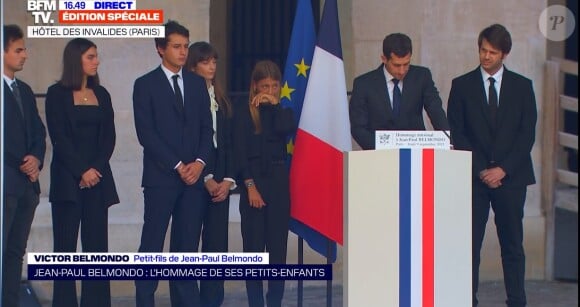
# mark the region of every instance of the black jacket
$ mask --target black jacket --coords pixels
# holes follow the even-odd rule
[[[493,133],[481,71],[479,67],[474,70],[453,80],[448,103],[448,114],[454,149],[472,151],[473,179],[479,181],[479,172],[491,166],[499,166],[506,172],[506,176],[502,181],[502,185],[525,186],[535,183],[535,179],[531,156],[532,147],[535,141],[535,129],[537,118],[536,102],[531,80],[505,69],[503,74],[497,114],[496,133]]]
[[[4,111],[2,121],[4,125],[4,145],[3,149],[4,153],[4,190],[7,195],[21,195],[24,191],[25,184],[29,181],[28,177],[18,169],[24,157],[29,154],[35,156],[41,163],[40,168],[42,169],[46,148],[46,131],[38,112],[34,95],[32,89],[24,82],[17,79],[23,107],[24,117],[20,111],[14,96],[8,84],[4,82],[4,87],[3,91],[4,99]],[[40,193],[40,187],[38,181],[33,184],[36,193]]]
[[[48,88],[46,100],[46,111],[47,125],[53,148],[53,154],[51,166],[51,183],[49,201],[54,202],[79,201],[79,183],[83,173],[92,168],[98,170],[102,176],[100,183],[103,193],[104,204],[110,206],[119,202],[118,196],[109,162],[113,152],[116,138],[114,122],[114,114],[110,95],[104,87],[98,86],[93,89],[99,104],[105,114],[102,119],[97,140],[99,150],[95,161],[86,161],[78,154],[74,140],[74,135],[76,128],[76,118],[74,114],[74,106],[73,91],[57,83]]]

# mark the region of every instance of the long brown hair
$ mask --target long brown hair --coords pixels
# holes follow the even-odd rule
[[[251,104],[252,100],[258,93],[257,89],[255,89],[256,84],[263,79],[270,78],[276,81],[281,81],[282,77],[281,72],[277,64],[269,60],[264,60],[256,63],[253,70],[251,75],[251,79],[249,95],[249,108],[252,120],[254,124],[255,133],[262,133],[259,108]]]
[[[84,38],[75,38],[68,42],[63,52],[63,66],[61,78],[58,82],[64,87],[75,90],[81,90],[84,73],[82,65],[82,55],[89,49],[93,47],[97,48],[96,44],[89,40]],[[89,89],[99,85],[99,77],[97,73],[95,76],[88,76],[86,85]]]
[[[196,42],[189,46],[188,56],[186,62],[186,69],[192,72],[198,63],[212,59],[218,59],[218,54],[216,49],[207,42]],[[211,81],[214,88],[215,97],[219,107],[225,111],[226,117],[231,117],[232,113],[232,108],[231,103],[221,85],[214,77]]]

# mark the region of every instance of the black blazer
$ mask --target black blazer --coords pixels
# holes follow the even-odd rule
[[[104,87],[98,86],[93,89],[99,104],[105,114],[100,124],[100,133],[97,141],[99,150],[96,161],[87,161],[78,153],[74,141],[77,122],[74,111],[74,105],[73,90],[64,87],[58,83],[48,87],[46,99],[46,109],[47,125],[53,148],[53,154],[51,168],[50,202],[79,202],[79,183],[84,172],[91,168],[95,168],[103,176],[99,184],[103,192],[104,204],[108,206],[119,203],[119,200],[109,162],[115,146],[116,136],[114,122],[114,114],[110,95]]]
[[[213,128],[209,105],[210,100],[206,85],[205,80],[191,72],[183,70],[183,88],[184,102],[183,111],[177,106],[175,94],[169,81],[160,66],[159,67],[139,78],[134,82],[133,103],[136,132],[140,143],[143,147],[143,170],[142,187],[181,187],[185,185],[174,168],[180,161],[187,163],[200,159],[207,163],[209,159],[212,143]],[[198,180],[194,186],[203,189],[203,180]]]
[[[507,175],[502,181],[502,185],[524,186],[535,183],[531,154],[532,147],[535,141],[535,129],[537,118],[536,102],[531,80],[506,69],[504,70],[499,98],[499,107],[496,117],[496,133],[493,132],[481,71],[479,67],[474,70],[453,80],[448,103],[448,113],[452,140],[455,149],[472,151],[473,179],[479,182],[479,173],[488,167],[497,165],[503,169]]]
[[[247,103],[237,104],[234,119],[234,151],[236,162],[236,174],[238,179],[243,180],[250,179],[257,175],[262,176],[267,173],[271,162],[284,162],[287,160],[286,137],[296,129],[296,124],[293,111],[289,108],[284,108],[279,104],[274,106],[270,105],[260,105],[260,117],[262,129],[262,133],[256,134]]]
[[[25,184],[30,181],[27,176],[19,170],[21,164],[24,157],[29,154],[35,156],[41,163],[40,168],[42,169],[46,148],[46,132],[45,127],[40,118],[36,104],[36,100],[32,90],[29,85],[17,78],[17,82],[21,96],[24,116],[23,117],[11,89],[8,84],[4,81],[3,95],[4,99],[3,123],[5,128],[3,149],[4,151],[4,190],[7,195],[11,195],[20,196],[24,191]],[[35,192],[40,193],[40,187],[38,181],[33,184]]]
[[[435,130],[449,130],[448,123],[439,93],[433,82],[430,70],[424,67],[411,65],[404,81],[400,114],[397,119],[393,118],[392,109],[382,63],[377,69],[361,75],[354,80],[352,93],[349,106],[349,113],[351,125],[351,133],[356,142],[365,150],[375,148],[375,130],[425,130],[422,111],[425,109]]]
[[[216,136],[217,146],[206,162],[206,165],[204,169],[204,175],[213,174],[215,180],[221,181],[225,178],[230,178],[235,179],[235,174],[232,137],[232,116],[228,117],[227,116],[223,108],[219,108],[216,114],[216,120],[217,134]],[[212,139],[212,148],[214,143]]]

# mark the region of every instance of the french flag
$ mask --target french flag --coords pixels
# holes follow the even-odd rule
[[[352,150],[349,124],[347,93],[342,55],[340,33],[336,0],[330,0],[325,2],[317,43],[315,48],[301,116],[297,133],[290,173],[291,211],[292,217],[314,229],[333,241],[343,245],[343,153]]]

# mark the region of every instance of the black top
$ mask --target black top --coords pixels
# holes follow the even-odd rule
[[[294,131],[296,127],[292,110],[288,108],[283,108],[279,105],[260,105],[260,118],[262,130],[260,133],[255,133],[254,125],[250,115],[248,104],[239,107],[235,114],[234,142],[235,156],[238,160],[237,166],[242,180],[251,178],[258,174],[253,174],[250,166],[259,163],[261,172],[264,173],[268,171],[269,166],[272,162],[277,163],[285,161],[287,156],[286,149],[286,139],[287,135]]]
[[[75,105],[74,110],[77,121],[76,132],[74,136],[75,140],[74,141],[76,145],[78,153],[87,164],[90,165],[94,164],[96,159],[97,159],[98,145],[94,140],[98,139],[100,128],[100,123],[103,116],[101,108],[92,105],[88,106],[82,105]]]

